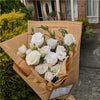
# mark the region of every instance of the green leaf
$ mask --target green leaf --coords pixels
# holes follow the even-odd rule
[[[64,42],[61,40],[60,39],[61,45],[64,45]]]
[[[40,59],[40,63],[43,64],[44,60],[44,57],[41,57]]]
[[[62,33],[62,36],[65,37],[65,35],[66,34]]]
[[[66,36],[64,35],[69,33],[64,29],[60,29],[62,28],[58,29],[62,34],[63,38],[64,37]]]
[[[66,51],[69,52],[69,48],[67,47],[66,46]]]
[[[40,27],[37,27],[42,29],[48,31],[48,26],[46,24],[45,26],[41,25]]]
[[[32,29],[32,34],[31,32],[32,36],[34,33],[34,29],[32,25],[31,31]]]
[[[60,40],[61,45],[64,45],[64,43],[61,37],[58,36],[58,37]]]
[[[73,49],[70,49],[68,50],[73,52]]]
[[[32,25],[32,32],[34,32],[34,29]]]
[[[68,46],[71,47],[72,47],[76,44],[74,43],[72,43]]]
[[[50,33],[50,37],[54,39],[55,39],[55,36],[51,34]]]

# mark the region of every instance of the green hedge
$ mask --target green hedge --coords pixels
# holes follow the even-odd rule
[[[30,20],[28,19],[32,20],[33,19],[30,13],[27,9],[23,3],[22,4],[20,0],[0,0],[0,4],[1,6],[0,10],[0,14],[9,13],[10,13],[14,8],[16,12],[17,11],[21,10],[21,12],[26,14],[24,18],[26,20]]]
[[[83,22],[82,29],[82,41],[83,41],[89,38],[90,37],[94,36],[94,27],[90,26],[87,25],[89,24],[87,19],[83,18],[78,18],[77,21],[79,21]]]
[[[13,69],[12,66],[13,66],[13,62],[11,58],[4,52],[2,48],[0,48],[0,100],[38,100],[36,99],[36,95],[33,91],[20,77]],[[0,23],[1,21],[0,28],[0,32],[3,34],[0,34],[0,42],[2,42],[11,38],[15,37],[15,36],[25,32],[27,31],[27,21],[23,20],[25,19],[25,13],[20,13],[20,11],[16,12],[15,11],[14,9],[11,13],[6,14],[2,14],[0,18]]]

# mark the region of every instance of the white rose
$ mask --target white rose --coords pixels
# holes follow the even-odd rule
[[[40,49],[42,49],[46,52],[44,53],[47,54],[49,53],[51,48],[48,46],[44,46]]]
[[[25,54],[27,49],[25,45],[22,45],[19,49],[18,47],[18,51],[23,54]]]
[[[75,43],[76,45],[76,41],[73,35],[71,34],[66,34],[64,38],[64,43],[69,46],[70,44]]]
[[[44,77],[45,79],[46,80],[50,82],[51,82],[54,77],[54,73],[50,72],[46,72]]]
[[[55,65],[57,63],[58,59],[57,58],[57,54],[53,52],[48,53],[45,57],[44,60],[46,60],[47,63],[51,65]]]
[[[39,74],[44,74],[48,69],[48,65],[46,64],[40,64],[36,66],[35,69]]]
[[[57,76],[59,74],[60,68],[62,64],[63,63],[58,63],[60,64],[57,64],[51,68],[51,70],[54,74],[54,76]]]
[[[28,65],[37,65],[39,63],[40,59],[40,55],[42,55],[37,51],[35,50],[33,51],[26,56],[26,61]]]
[[[58,45],[56,50],[57,56],[60,61],[63,61],[65,58],[67,54],[66,51],[67,50],[63,47],[65,46],[62,46]]]
[[[26,51],[26,55],[30,54],[32,51],[33,50],[29,49]]]
[[[32,43],[33,45],[34,43],[37,48],[42,46],[42,45],[44,41],[44,37],[42,33],[39,32],[32,35],[31,43]]]
[[[51,49],[55,49],[58,44],[58,40],[51,38],[47,40],[46,41],[47,45],[51,47]]]

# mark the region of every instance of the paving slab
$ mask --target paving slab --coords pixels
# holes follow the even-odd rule
[[[95,29],[95,33],[94,37],[88,39],[82,43],[80,55],[81,55],[80,58],[80,68],[81,66],[88,67],[100,68],[100,29]]]
[[[80,68],[79,80],[78,84],[76,88],[73,93],[74,97],[75,95],[76,100],[100,100],[100,69],[95,69],[87,68],[83,66]]]

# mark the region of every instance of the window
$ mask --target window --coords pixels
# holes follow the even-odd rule
[[[46,2],[45,7],[47,15],[49,14],[49,8],[47,3]]]
[[[91,23],[98,23],[99,21],[99,0],[87,0],[87,18],[90,24]]]
[[[73,21],[77,19],[78,17],[78,11],[77,4],[77,0],[67,0],[67,20],[72,20]]]

